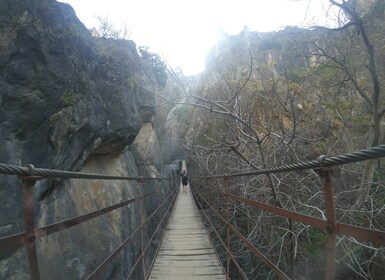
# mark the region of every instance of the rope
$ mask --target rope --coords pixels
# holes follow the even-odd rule
[[[373,147],[355,152],[336,156],[332,157],[328,157],[324,155],[321,155],[318,160],[314,160],[303,162],[282,166],[263,169],[251,172],[239,173],[228,174],[224,175],[200,176],[195,178],[214,178],[235,177],[257,175],[275,173],[282,172],[297,171],[322,167],[328,167],[363,161],[378,158],[385,157],[385,145],[378,145],[380,146]]]
[[[50,169],[34,168],[33,165],[28,165],[28,167],[22,167],[13,165],[5,164],[0,163],[0,174],[16,175],[23,176],[37,176],[45,178],[67,178],[90,179],[117,180],[140,180],[138,181],[144,180],[148,181],[149,180],[159,180],[170,179],[166,177],[159,177],[155,178],[149,177],[146,178],[142,177],[138,177],[116,176],[99,174],[87,173],[74,172],[70,171],[54,170]]]

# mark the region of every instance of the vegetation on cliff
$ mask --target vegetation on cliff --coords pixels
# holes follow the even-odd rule
[[[189,151],[190,171],[201,175],[235,173],[282,165],[316,158],[322,154],[330,156],[384,143],[383,119],[385,104],[383,84],[385,80],[384,72],[384,2],[380,0],[363,7],[353,1],[329,1],[340,9],[339,28],[315,27],[311,29],[302,29],[294,27],[271,33],[257,33],[244,29],[238,36],[228,36],[213,49],[207,60],[207,71],[200,76],[198,81],[185,80],[174,73],[174,85],[182,92],[178,99],[166,92],[165,98],[176,104],[176,109],[184,103],[194,114],[186,120],[184,134],[187,138],[184,144]],[[300,277],[317,279],[322,277],[325,234],[320,231],[312,230],[301,224],[271,217],[266,213],[253,210],[243,204],[234,204],[232,219],[237,228],[244,233],[271,259],[295,278]],[[338,220],[368,227],[385,230],[384,209],[385,186],[382,161],[368,161],[367,163],[342,167],[335,170],[334,179],[336,190]],[[283,208],[322,218],[325,201],[322,192],[322,183],[316,173],[310,172],[279,174],[234,180],[237,187],[233,190],[240,195]],[[337,277],[356,279],[381,279],[384,272],[382,265],[385,259],[385,250],[347,237],[339,237],[337,249]],[[241,262],[251,268],[259,266],[259,262],[248,254],[239,255]],[[267,279],[271,274],[249,269],[249,277],[255,279]]]

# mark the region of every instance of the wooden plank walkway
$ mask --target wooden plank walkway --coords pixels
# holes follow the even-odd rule
[[[173,212],[171,216],[159,251],[152,270],[149,279],[168,280],[173,280],[184,279],[182,280],[197,279],[201,280],[208,279],[226,279],[222,267],[209,239],[208,234],[193,198],[192,192],[188,189],[187,193],[184,194],[181,187],[178,196],[176,200]]]

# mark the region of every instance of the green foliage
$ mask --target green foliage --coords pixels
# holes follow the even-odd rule
[[[292,68],[288,69],[286,75],[287,75],[287,79],[293,82],[294,83],[298,83],[298,84],[304,81],[304,78],[310,74],[313,69],[309,67],[298,67],[296,68]]]
[[[106,57],[106,58],[110,56],[111,54],[111,46],[105,42],[101,40],[99,41],[98,42],[98,46],[97,50],[100,57]]]
[[[339,77],[339,75],[343,72],[337,67],[326,67],[322,65],[320,66],[319,66],[315,69],[320,77],[325,80],[327,81],[332,80],[334,80]]]
[[[372,8],[372,14],[376,16],[380,16],[384,15],[385,11],[385,1],[381,0],[377,0],[374,4]]]
[[[375,194],[374,192],[373,197],[374,200],[380,207],[385,206],[385,187],[383,184],[385,181],[385,163],[380,161],[379,161],[378,165],[374,173],[373,182],[375,182],[379,185],[377,191],[373,187],[373,191],[375,190]]]
[[[111,44],[110,44],[105,40],[99,40],[97,45],[97,49],[99,56],[103,58],[107,58],[112,55],[112,48]]]
[[[375,182],[385,182],[385,163],[382,163],[381,165],[380,163],[374,174],[374,178],[373,178]]]
[[[307,234],[308,242],[304,242],[303,247],[307,253],[313,256],[318,255],[321,250],[325,247],[327,236],[324,231],[322,231],[318,229],[312,228],[307,229]]]
[[[77,103],[79,102],[79,98],[77,94],[73,92],[67,91],[67,89],[61,97],[61,101],[63,102],[64,107],[72,106]]]
[[[0,1],[0,26],[7,24],[8,19],[9,15],[8,16],[9,12],[9,11],[7,3],[6,3],[2,1],[1,3]]]
[[[282,48],[282,44],[279,40],[278,38],[268,38],[266,39],[261,41],[259,45],[259,49],[262,51],[267,50],[273,50],[273,49],[277,50],[281,50]]]
[[[146,46],[142,46],[137,49],[139,49],[139,53],[142,59],[148,62],[151,67],[157,83],[161,88],[164,88],[166,84],[167,80],[167,75],[166,66],[158,54],[152,53],[147,49],[150,49]]]
[[[84,36],[84,32],[83,31],[78,24],[72,24],[74,23],[70,24],[70,26],[69,30],[67,30],[68,33],[73,36],[79,36],[83,37]]]
[[[376,194],[375,198],[374,196],[374,200],[376,204],[376,205],[383,206],[385,206],[385,190],[384,190],[381,192]],[[381,218],[382,217],[378,218],[381,219]]]

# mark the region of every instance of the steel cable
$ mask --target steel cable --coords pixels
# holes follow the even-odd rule
[[[363,161],[378,158],[385,157],[385,145],[378,145],[380,146],[373,147],[355,152],[345,154],[332,157],[327,157],[323,155],[319,157],[319,160],[314,160],[276,167],[267,168],[254,171],[250,172],[238,173],[219,175],[205,176],[198,176],[195,178],[214,178],[233,177],[248,176],[282,172],[297,171],[322,167],[328,167]]]
[[[233,177],[256,175],[282,172],[297,171],[326,166],[333,166],[340,165],[378,158],[385,157],[385,145],[381,145],[379,146],[373,147],[355,152],[331,157],[322,156],[317,160],[306,161],[283,166],[268,168],[250,172],[220,175],[206,176],[200,176],[196,178],[210,178]],[[38,168],[34,168],[31,164],[27,167],[22,167],[14,165],[4,164],[0,163],[0,174],[16,175],[23,176],[38,176],[46,178],[50,177],[63,178],[94,179],[121,180],[152,180],[169,179],[165,177],[151,178],[116,176],[97,174],[57,170]]]
[[[170,179],[166,177],[155,177],[157,178],[149,177],[136,177],[118,176],[98,174],[88,173],[84,173],[69,171],[56,170],[39,168],[34,168],[31,164],[27,167],[22,167],[14,165],[5,164],[1,163],[0,166],[0,174],[16,175],[21,176],[37,176],[45,178],[66,178],[89,179],[94,179],[117,180],[159,180]]]

